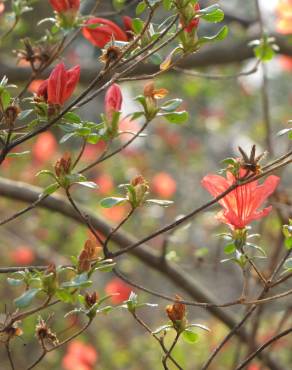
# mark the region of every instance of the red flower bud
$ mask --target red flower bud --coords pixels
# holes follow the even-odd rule
[[[118,84],[112,84],[108,89],[105,96],[105,100],[104,104],[105,108],[105,111],[107,118],[111,119],[113,112],[120,111],[123,99],[122,96],[121,90]]]
[[[189,33],[193,31],[192,30],[197,28],[199,23],[200,18],[196,18],[192,19],[185,29],[185,31]],[[198,2],[194,7],[195,12],[201,11],[200,10],[200,6]],[[182,26],[185,26],[184,22],[181,21]]]
[[[37,97],[41,98],[48,103],[62,106],[71,96],[79,80],[80,76],[80,66],[78,65],[66,71],[64,63],[59,63],[53,70],[50,75],[48,79],[43,82],[39,87],[37,91]]]
[[[94,45],[102,49],[112,38],[119,41],[128,41],[127,35],[118,25],[111,21],[103,18],[96,17],[86,21],[85,26],[82,32],[84,37]],[[86,23],[88,25],[92,25],[96,24],[97,26],[93,28],[86,27]]]
[[[49,0],[50,3],[52,7],[56,12],[60,13],[65,12],[69,10],[78,11],[80,6],[80,0]]]

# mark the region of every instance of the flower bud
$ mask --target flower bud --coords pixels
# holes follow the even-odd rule
[[[131,181],[130,186],[131,184],[131,191],[129,188],[127,195],[128,199],[131,204],[133,208],[140,206],[144,203],[146,194],[148,193],[149,187],[148,183],[147,182],[143,177],[144,176],[137,176]]]
[[[55,164],[55,172],[57,176],[57,177],[61,177],[67,174],[70,174],[71,168],[71,158],[70,153],[66,152]]]
[[[98,296],[96,292],[91,293],[93,294],[87,293],[85,295],[85,300],[86,308],[88,309],[92,307],[97,301],[98,300]]]
[[[166,307],[166,312],[169,318],[172,322],[174,326],[174,328],[178,331],[183,331],[186,323],[186,319],[185,316],[186,312],[186,308],[184,304],[180,302],[182,297],[176,296],[176,300],[175,303]]]
[[[17,105],[10,105],[6,108],[5,113],[5,120],[8,125],[9,126],[13,126],[15,121],[16,121],[17,117],[20,112],[20,107]]]
[[[87,239],[85,243],[83,248],[78,258],[78,263],[77,267],[79,273],[84,272],[90,271],[92,262],[97,259],[101,249],[97,244],[96,242],[90,239]]]

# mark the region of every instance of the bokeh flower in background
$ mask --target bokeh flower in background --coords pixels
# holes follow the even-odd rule
[[[62,365],[64,370],[94,370],[96,363],[98,359],[98,354],[95,348],[91,344],[86,344],[79,340],[73,340],[68,344],[66,353],[62,361]]]
[[[158,172],[152,179],[150,190],[151,191],[164,198],[170,198],[175,194],[177,187],[176,181],[175,181],[171,175],[166,172]]]
[[[123,302],[128,299],[130,294],[132,290],[131,287],[124,282],[118,278],[114,278],[108,282],[105,287],[105,291],[107,295],[112,295],[111,299],[112,303],[117,304],[119,304]]]
[[[46,131],[38,136],[34,144],[33,143],[32,152],[33,158],[35,162],[40,165],[48,161],[52,160],[52,158],[56,155],[58,148],[58,146],[57,141],[52,133],[48,131]]]

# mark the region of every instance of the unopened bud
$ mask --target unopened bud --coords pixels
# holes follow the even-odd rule
[[[131,182],[131,190],[128,190],[127,197],[133,208],[135,208],[143,204],[145,200],[145,197],[149,190],[149,186],[147,182],[143,177],[144,176],[136,176]]]
[[[176,300],[175,303],[166,307],[166,312],[169,318],[173,323],[174,327],[177,331],[180,331],[184,329],[186,322],[185,316],[186,314],[186,309],[185,305],[181,302],[181,298],[178,296],[176,296]]]
[[[85,295],[85,299],[86,307],[89,308],[93,306],[97,301],[98,300],[98,296],[96,292],[91,293],[93,294],[87,293]]]
[[[63,156],[63,157],[58,160],[57,161],[55,164],[55,172],[58,178],[59,177],[60,177],[70,173],[71,167],[71,158],[70,153],[66,152]]]
[[[15,121],[16,121],[17,117],[20,112],[20,109],[18,105],[11,105],[7,107],[5,111],[5,118],[6,122],[9,126],[13,126]]]

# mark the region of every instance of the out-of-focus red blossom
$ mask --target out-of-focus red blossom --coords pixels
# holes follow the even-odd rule
[[[102,215],[108,220],[112,222],[120,222],[126,216],[127,212],[127,207],[122,205],[118,206],[117,206],[110,208],[102,208],[101,211]]]
[[[4,12],[5,8],[5,7],[4,3],[0,1],[0,15]]]
[[[255,364],[250,364],[252,365],[248,365],[250,366],[246,369],[249,370],[260,370],[260,366],[259,366]]]
[[[286,56],[281,56],[279,59],[280,64],[283,69],[284,70],[288,72],[292,71],[292,57]]]
[[[134,136],[130,132],[135,133],[138,131],[139,131],[140,127],[139,123],[135,120],[131,120],[131,118],[129,117],[125,117],[121,119],[119,123],[119,131],[126,131],[130,133],[124,133],[121,136],[120,134],[120,139],[122,142],[126,142]],[[131,152],[134,148],[135,151],[135,142],[127,148],[125,149],[126,153],[129,149]]]
[[[200,19],[199,18],[195,18],[193,19],[192,19],[185,29],[185,31],[189,33],[193,31],[193,29],[196,29],[198,27]],[[194,8],[197,13],[200,9],[200,6],[198,2],[197,4],[194,5]],[[183,22],[181,21],[182,26],[184,26]]]
[[[72,10],[74,11],[78,11],[80,6],[80,0],[49,0],[50,3],[52,7],[56,12],[60,13]]]
[[[218,220],[228,225],[234,229],[242,229],[254,220],[267,216],[273,208],[270,206],[261,210],[257,210],[263,203],[274,191],[280,182],[280,178],[272,175],[267,177],[263,184],[259,185],[257,180],[252,182],[238,187],[229,193],[218,202],[224,208],[216,216]],[[214,174],[210,174],[204,177],[201,182],[202,186],[213,196],[216,197],[229,188],[229,187],[236,182],[236,178],[231,172],[227,171],[227,178]],[[241,178],[245,174],[246,170],[241,170],[240,174]]]
[[[74,340],[69,343],[65,356],[63,357],[62,364],[64,370],[94,370],[96,363],[98,359],[98,354],[96,350],[92,345],[86,344],[78,340]]]
[[[105,173],[101,173],[95,180],[95,181],[99,187],[98,190],[98,192],[102,195],[106,195],[113,191],[114,186],[112,177],[109,175]]]
[[[39,79],[32,81],[29,86],[27,90],[33,93],[36,93],[37,94],[41,86],[42,84],[43,86],[44,80],[40,79]]]
[[[119,304],[123,302],[128,299],[130,294],[132,290],[131,287],[121,280],[117,278],[114,278],[108,282],[105,287],[105,291],[107,295],[116,294],[111,297],[112,303],[117,304]]]
[[[123,99],[121,90],[118,84],[112,84],[107,90],[105,96],[104,107],[106,115],[108,119],[111,119],[113,113],[119,111],[120,111],[122,104]]]
[[[287,34],[291,34],[292,32],[292,0],[281,0],[277,6],[277,21],[276,28],[279,33]]]
[[[82,31],[84,37],[90,42],[97,47],[102,48],[112,39],[119,41],[128,41],[128,37],[126,33],[116,24],[110,20],[98,17],[96,17],[86,21]],[[94,25],[98,25],[94,28],[85,27],[87,25]]]
[[[40,164],[42,164],[52,159],[56,152],[58,147],[57,142],[55,138],[51,132],[47,131],[37,136],[36,142],[35,143],[32,148],[32,153],[34,161],[35,160]]]
[[[155,175],[152,180],[151,184],[150,189],[158,195],[162,197],[167,198],[172,197],[176,191],[177,187],[176,182],[168,173],[164,172],[160,172]]]
[[[10,253],[10,257],[13,263],[21,265],[29,265],[33,262],[35,258],[35,254],[31,247],[23,245],[24,246],[19,246],[11,251]]]
[[[101,141],[96,144],[93,144],[87,145],[83,153],[82,160],[88,161],[92,161],[98,158],[99,154],[105,150],[106,144],[104,141]]]
[[[59,63],[53,70],[50,75],[48,79],[43,82],[39,87],[37,94],[38,97],[42,98],[50,104],[62,105],[70,98],[74,91],[76,86],[79,81],[80,75],[80,66],[78,65],[68,70],[65,69],[64,63]]]

